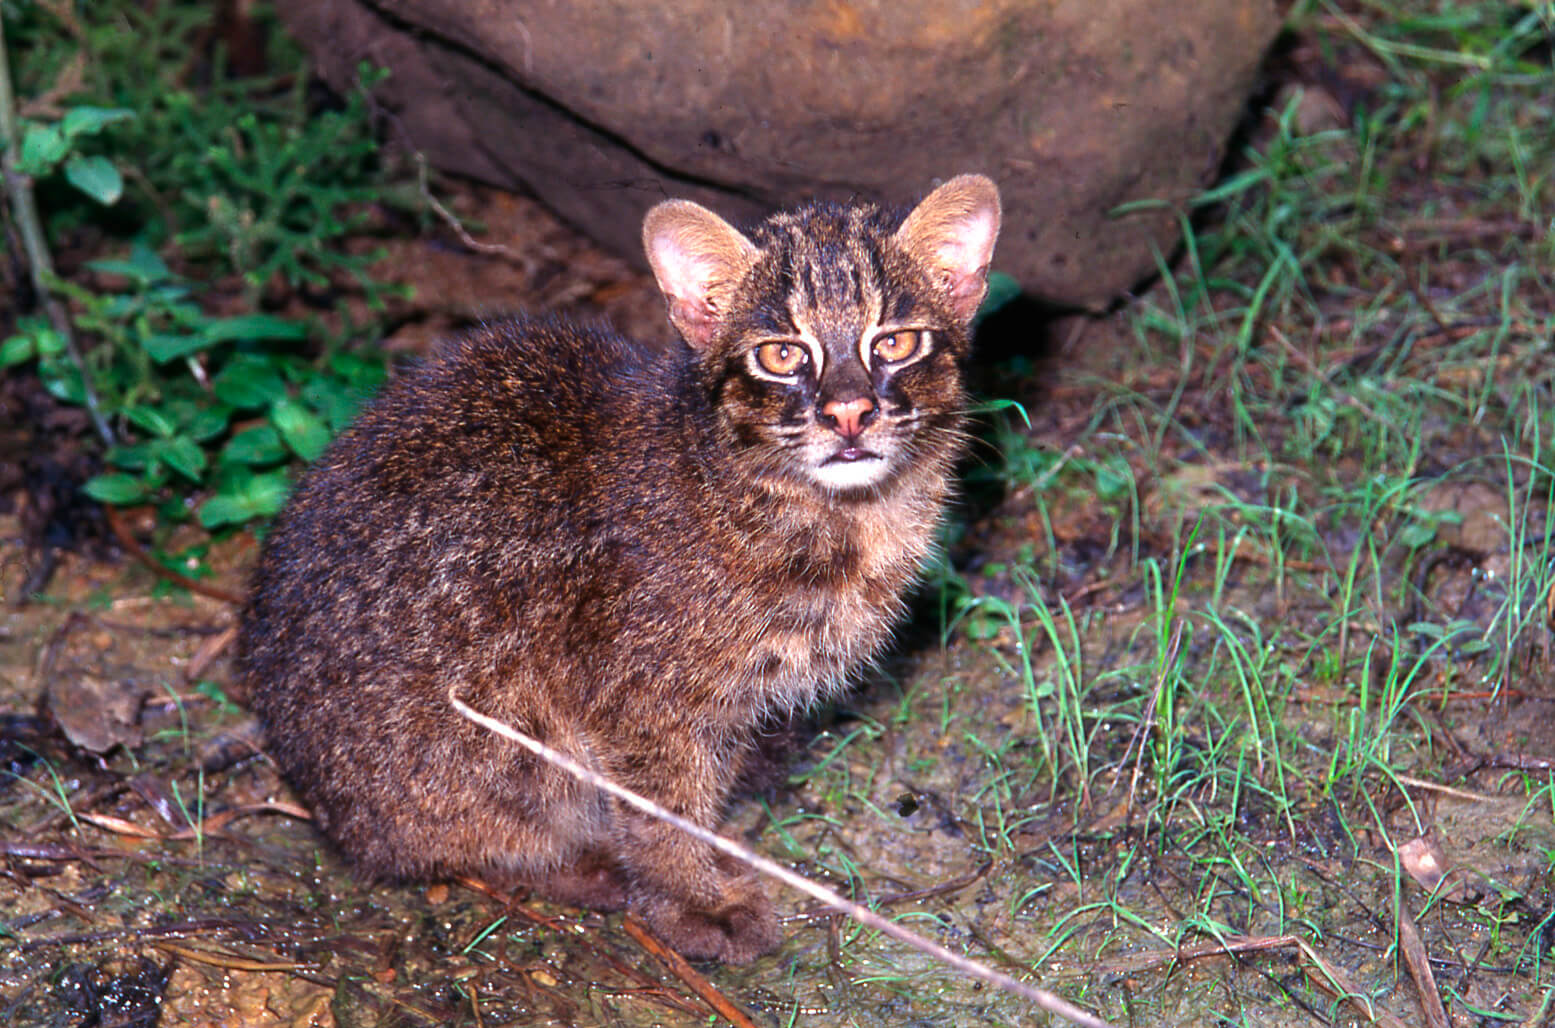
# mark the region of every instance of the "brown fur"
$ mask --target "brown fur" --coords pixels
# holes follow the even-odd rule
[[[390,384],[306,475],[264,545],[242,624],[237,666],[277,763],[318,815],[319,825],[368,875],[399,879],[474,873],[532,885],[563,901],[605,908],[629,905],[686,955],[744,962],[775,946],[779,933],[769,901],[755,880],[704,845],[609,801],[458,716],[444,700],[451,683],[465,702],[557,747],[676,812],[711,827],[754,745],[753,732],[839,687],[884,645],[904,593],[930,550],[961,440],[960,362],[998,220],[997,198],[988,180],[966,176],[941,187],[909,221],[871,206],[814,206],[767,220],[746,237],[695,204],[661,204],[644,223],[649,255],[688,347],[668,356],[614,335],[551,321],[505,321],[474,333]],[[935,345],[906,367],[864,366],[871,331],[900,323],[928,329]],[[752,348],[770,338],[803,340],[818,375],[774,382],[752,372]],[[866,399],[873,413],[853,438],[823,411]],[[828,457],[848,444],[885,463]]]

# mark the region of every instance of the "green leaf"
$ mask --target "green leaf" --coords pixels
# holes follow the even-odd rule
[[[36,345],[34,339],[24,335],[15,335],[0,343],[0,367],[8,367],[29,361],[37,355]]]
[[[246,429],[235,434],[222,451],[221,461],[249,465],[267,465],[279,463],[287,458],[289,453],[278,431],[273,425],[266,424]]]
[[[202,525],[210,530],[224,525],[244,523],[256,516],[250,505],[245,502],[242,497],[225,494],[219,494],[209,498],[200,506],[198,515]]]
[[[196,692],[208,698],[220,708],[223,713],[236,717],[242,716],[243,710],[229,698],[218,683],[201,678],[194,686]]]
[[[161,438],[166,438],[172,435],[176,426],[157,408],[145,406],[136,406],[127,409],[124,413],[132,423]]]
[[[126,473],[106,473],[92,477],[83,486],[83,491],[100,502],[117,505],[126,505],[141,502],[149,496],[149,489],[140,478]]]
[[[355,417],[368,391],[337,378],[321,376],[306,383],[300,391],[301,398],[313,408],[321,413],[332,431],[337,433],[345,428]]]
[[[287,390],[286,383],[277,370],[275,360],[252,354],[237,354],[212,381],[212,388],[219,399],[235,408],[252,409],[264,407],[277,400],[285,398]]]
[[[135,242],[129,259],[108,259],[88,262],[87,266],[93,270],[105,273],[122,275],[144,286],[167,281],[174,278],[169,268],[156,253],[143,243]]]
[[[250,314],[208,321],[202,328],[202,335],[211,343],[232,340],[298,340],[306,338],[308,328],[302,323],[266,314]]]
[[[17,169],[26,175],[41,176],[48,173],[68,154],[69,144],[57,125],[45,125],[31,123],[26,126],[21,145]]]
[[[40,378],[48,392],[56,398],[77,406],[84,406],[86,394],[79,371],[67,361],[51,360],[40,366]]]
[[[61,354],[66,350],[64,336],[51,327],[43,327],[34,333],[34,339],[39,357],[53,357]]]
[[[342,351],[333,355],[328,363],[331,370],[361,393],[359,399],[373,393],[387,379],[387,365],[380,352],[371,351],[371,356],[365,357],[356,353]]]
[[[209,402],[195,411],[188,419],[184,426],[184,432],[192,439],[202,442],[210,440],[225,432],[231,419],[232,410],[224,404],[217,402]]]
[[[273,405],[270,418],[289,447],[303,460],[311,462],[321,455],[331,439],[331,434],[322,419],[302,404],[292,399],[281,399]]]
[[[49,323],[45,316],[25,316],[16,320],[17,334],[7,339],[0,347],[0,367],[10,366],[35,357],[47,359],[60,355],[65,349],[64,339]]]
[[[207,465],[207,459],[203,450],[192,440],[182,435],[165,441],[157,455],[172,469],[190,481],[199,482]]]
[[[117,108],[106,108],[84,105],[68,109],[60,124],[65,135],[71,138],[82,135],[96,134],[109,124],[135,118],[135,112],[129,109]]]
[[[1128,494],[1132,479],[1126,471],[1121,473],[1103,465],[1096,467],[1095,472],[1096,492],[1099,497],[1106,500],[1116,499]]]
[[[1415,520],[1402,529],[1397,536],[1397,540],[1400,544],[1409,549],[1416,549],[1432,541],[1437,533],[1437,526],[1435,522],[1426,520]]]
[[[984,610],[975,610],[967,618],[963,624],[964,630],[969,638],[976,641],[985,641],[995,638],[1004,626],[1004,622]]]
[[[157,458],[157,449],[154,443],[135,443],[137,444],[118,445],[109,449],[106,454],[106,460],[116,467],[134,470],[143,470],[149,468]]]
[[[1017,298],[1023,292],[1018,282],[1010,275],[1000,272],[992,272],[988,276],[985,296],[973,320],[981,320]]]
[[[104,206],[113,205],[123,193],[123,179],[113,163],[104,157],[97,155],[83,157],[78,155],[70,158],[65,167],[65,175],[70,184]]]
[[[183,335],[166,333],[153,333],[144,337],[141,342],[142,348],[152,360],[162,365],[176,359],[202,350],[213,344],[204,334]]]
[[[223,491],[207,500],[199,509],[199,519],[206,528],[214,528],[230,524],[241,524],[253,519],[273,516],[283,507],[290,488],[290,483],[283,470],[256,475],[245,474],[234,476]]]

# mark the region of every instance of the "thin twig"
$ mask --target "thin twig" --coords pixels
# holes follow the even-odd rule
[[[525,255],[513,248],[503,244],[487,243],[474,239],[455,215],[432,194],[428,180],[428,164],[425,154],[417,150],[414,155],[418,170],[418,189],[423,200],[456,235],[464,246],[476,252],[507,257],[522,262],[526,260]]]
[[[226,969],[253,972],[291,972],[306,969],[314,965],[291,962],[262,961],[239,957],[230,954],[187,947],[169,943],[159,942],[150,944],[154,948],[185,959]]]
[[[1473,802],[1490,802],[1497,801],[1497,797],[1482,794],[1459,789],[1435,782],[1403,774],[1392,776],[1401,783],[1460,799]]]
[[[1426,1024],[1431,1028],[1449,1028],[1450,1024],[1431,970],[1427,951],[1419,930],[1400,898],[1398,902],[1396,923],[1400,947],[1406,967],[1417,989]]]
[[[1025,983],[939,945],[866,908],[718,834],[673,813],[646,798],[627,789],[534,738],[471,708],[455,695],[455,687],[449,687],[448,700],[463,717],[515,743],[581,781],[658,820],[668,824],[756,870],[818,900],[862,924],[930,956],[967,975],[1029,1000],[1039,1008],[1067,1019],[1083,1028],[1114,1028],[1109,1023],[1043,989]]]
[[[4,150],[0,157],[0,181],[9,197],[27,256],[33,288],[52,326],[64,341],[66,351],[81,377],[86,408],[104,444],[112,447],[116,441],[112,430],[104,416],[66,310],[50,290],[50,280],[54,278],[52,261],[34,200],[29,176],[16,170],[20,131],[15,106],[3,23],[0,19],[0,136],[4,141]]]
[[[242,606],[246,601],[246,595],[196,580],[167,567],[155,559],[134,536],[113,505],[105,505],[106,518],[111,531],[123,547],[157,576],[192,592],[235,605]]]
[[[660,960],[717,1014],[727,1020],[737,1028],[756,1028],[748,1015],[736,1006],[688,963],[680,954],[657,938],[633,914],[627,914],[623,920],[623,929],[645,949]]]
[[[226,648],[234,642],[238,633],[238,627],[233,624],[216,635],[204,641],[185,667],[183,676],[186,683],[193,683],[203,676],[204,672]]]

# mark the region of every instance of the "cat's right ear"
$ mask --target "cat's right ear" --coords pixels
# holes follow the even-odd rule
[[[736,288],[756,260],[757,250],[747,238],[714,213],[691,201],[673,200],[658,204],[646,214],[643,229],[643,245],[659,286],[666,299],[670,321],[690,345],[699,350],[708,346]]]

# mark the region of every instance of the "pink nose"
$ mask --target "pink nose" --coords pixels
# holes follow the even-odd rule
[[[846,438],[851,439],[861,432],[864,422],[875,409],[874,402],[865,396],[846,401],[832,401],[822,406],[821,413],[835,423],[836,431]]]

